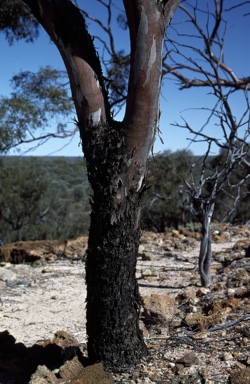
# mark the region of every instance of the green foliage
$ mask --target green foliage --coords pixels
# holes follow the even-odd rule
[[[83,160],[79,158],[62,158],[4,157],[0,166],[0,240],[6,243],[13,242],[19,240],[54,239],[66,239],[75,237],[87,233],[89,225],[90,206],[89,205],[89,190],[88,186],[85,166]]]
[[[0,153],[8,151],[11,148],[26,140],[30,140],[34,139],[34,132],[38,129],[44,129],[48,127],[52,121],[57,125],[57,132],[64,132],[66,127],[65,118],[73,109],[73,104],[69,97],[67,88],[65,86],[68,82],[66,72],[56,70],[49,67],[39,68],[38,73],[26,72],[22,72],[12,78],[11,82],[13,89],[10,97],[0,97]]]
[[[81,158],[46,157],[42,158],[26,157],[6,157],[2,158],[0,165],[0,240],[7,244],[18,240],[53,239],[68,239],[88,233],[90,212],[89,197],[90,191],[87,179],[85,163]],[[142,228],[157,231],[164,231],[169,227],[188,226],[193,225],[194,219],[191,215],[192,207],[182,188],[184,178],[188,180],[191,165],[195,162],[191,152],[181,151],[173,152],[167,151],[151,159],[149,165],[151,176],[150,181],[151,185],[142,212]],[[237,210],[231,218],[232,223],[244,223],[249,220],[250,214],[249,200],[250,184],[248,183],[242,190],[242,197],[237,206]],[[220,194],[216,204],[214,218],[219,221],[225,218],[225,213],[232,208],[233,200],[231,196],[237,192],[235,188],[227,188],[227,194]],[[223,153],[210,159],[211,167],[222,165],[221,157]],[[237,178],[245,173],[250,172],[246,169],[239,174]]]
[[[44,199],[49,186],[49,181],[46,173],[36,161],[29,162],[24,158],[21,164],[20,159],[17,159],[10,164],[2,165],[0,169],[0,177],[1,181],[0,188],[0,206],[1,234],[1,240],[8,241],[11,237],[10,233],[12,230],[15,234],[15,240],[20,240],[22,239],[27,227],[31,223],[35,226],[45,216],[49,209],[49,202]]]
[[[0,5],[0,31],[4,32],[5,36],[8,41],[10,45],[14,43],[14,40],[18,40],[23,39],[27,42],[33,42],[38,36],[38,22],[28,10],[22,1],[18,0],[1,0]]]
[[[190,218],[190,207],[187,200],[187,196],[183,193],[182,186],[186,177],[187,179],[193,160],[193,156],[191,152],[182,150],[173,153],[170,151],[166,151],[162,154],[155,157],[150,161],[149,166],[150,172],[152,176],[152,185],[148,193],[145,206],[144,205],[142,219],[144,228],[164,232],[168,226],[177,228],[181,224],[185,224]]]

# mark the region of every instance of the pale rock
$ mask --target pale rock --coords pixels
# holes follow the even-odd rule
[[[158,271],[154,268],[151,267],[147,268],[143,268],[141,271],[141,273],[142,277],[146,278],[149,277],[158,277]]]
[[[229,231],[225,231],[223,234],[226,241],[231,241],[231,235]]]
[[[201,287],[198,291],[197,289],[197,293],[196,293],[198,297],[201,296],[207,295],[210,291],[210,290],[209,288]]]
[[[144,245],[140,244],[138,249],[138,253],[140,254],[145,252],[145,248]]]
[[[46,384],[51,383],[55,384],[60,382],[59,381],[57,377],[45,366],[40,366],[40,364],[37,368],[36,372],[32,374],[29,384]]]
[[[6,282],[16,280],[17,276],[15,275],[17,274],[5,268],[0,268],[0,280]]]
[[[149,296],[145,296],[142,298],[143,300],[144,313],[145,319],[153,323],[159,323],[159,324],[171,321],[175,312],[177,305],[174,297],[165,295],[152,294]]]
[[[224,361],[228,361],[233,360],[233,355],[231,353],[227,352],[225,352],[222,356],[222,360]]]

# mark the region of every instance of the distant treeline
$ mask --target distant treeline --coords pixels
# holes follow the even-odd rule
[[[5,244],[21,240],[52,239],[67,239],[88,233],[90,209],[89,201],[91,192],[87,179],[87,174],[84,159],[71,157],[22,157],[6,156],[1,158],[0,165],[0,242]],[[188,195],[183,191],[184,180],[190,177],[190,169],[195,160],[191,152],[183,151],[172,152],[166,151],[160,155],[156,156],[149,161],[149,186],[142,212],[142,228],[157,231],[164,231],[170,227],[191,226],[196,223],[192,213],[192,205]],[[247,203],[249,184],[242,192],[242,197],[237,210],[229,219],[235,224],[246,222],[250,217],[250,207]],[[216,206],[214,220],[222,221],[228,210],[234,202],[232,198],[233,191],[227,194],[219,196]],[[214,162],[216,158],[212,158],[210,162]]]
[[[89,216],[90,212],[89,199],[89,190],[84,160],[80,158],[60,157],[11,157],[7,156],[2,158],[0,168],[0,240],[5,243],[21,240],[52,239],[65,239],[75,237],[88,232],[89,224]]]

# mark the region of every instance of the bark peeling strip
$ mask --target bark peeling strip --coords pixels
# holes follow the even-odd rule
[[[100,107],[98,110],[90,113],[88,120],[89,126],[94,127],[94,126],[98,126],[98,125],[101,121],[101,113],[102,109]]]
[[[140,179],[138,183],[138,184],[136,192],[138,192],[141,188],[144,178],[144,174],[143,174]]]
[[[70,67],[72,71],[72,75],[75,83],[76,84],[75,91],[75,95],[78,106],[80,107],[86,103],[86,100],[83,95],[81,89],[80,84],[78,78],[78,73],[77,66],[75,60],[76,58],[77,60],[77,56],[72,56],[71,52],[70,51],[70,47],[64,47],[64,45],[62,41],[60,39],[60,43],[63,48],[63,51],[67,58],[70,64]]]
[[[139,77],[139,73],[143,68],[146,62],[147,52],[147,45],[145,37],[148,33],[148,19],[146,14],[145,9],[142,5],[141,7],[141,16],[137,34],[137,39],[136,46],[137,48],[135,52],[134,65],[134,82],[136,83]]]
[[[99,81],[97,77],[96,80],[96,84],[98,89],[101,90],[100,82]]]
[[[150,56],[148,64],[148,68],[146,77],[145,81],[143,85],[144,86],[146,85],[150,78],[150,73],[154,63],[156,60],[156,38],[153,34],[153,43],[152,41]]]
[[[77,56],[72,56],[71,51],[71,47],[69,46],[65,46],[62,39],[57,34],[55,30],[55,28],[53,28],[53,32],[59,44],[58,45],[58,49],[60,45],[60,47],[59,51],[61,51],[62,55],[63,58],[64,54],[67,58],[69,63],[70,63],[70,67],[72,71],[72,76],[74,81],[76,85],[75,90],[75,98],[77,103],[79,107],[86,103],[86,100],[82,94],[80,84],[78,78],[78,73],[77,66],[75,60],[76,58],[77,60]],[[38,4],[40,5],[40,0]]]

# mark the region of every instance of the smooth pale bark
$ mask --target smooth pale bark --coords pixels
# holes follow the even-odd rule
[[[59,49],[69,75],[73,99],[75,104],[87,167],[89,180],[93,191],[91,221],[86,266],[87,298],[87,319],[88,351],[90,359],[94,361],[104,361],[105,366],[116,370],[135,365],[147,351],[139,327],[139,316],[140,300],[135,272],[140,233],[140,212],[141,202],[146,188],[147,160],[153,143],[159,115],[159,99],[162,65],[162,47],[166,28],[181,0],[162,1],[158,0],[124,0],[130,33],[131,45],[131,70],[129,82],[127,104],[124,121],[120,123],[116,122],[111,118],[99,60],[96,54],[91,37],[87,33],[84,21],[79,11],[70,0],[24,0]]]
[[[212,242],[211,229],[211,219],[213,215],[215,203],[211,203],[204,207],[203,205],[200,209],[203,214],[200,214],[201,228],[201,240],[199,256],[199,271],[201,279],[201,284],[206,287],[210,285],[211,281],[210,274],[210,268],[212,257],[212,247],[211,240]]]

